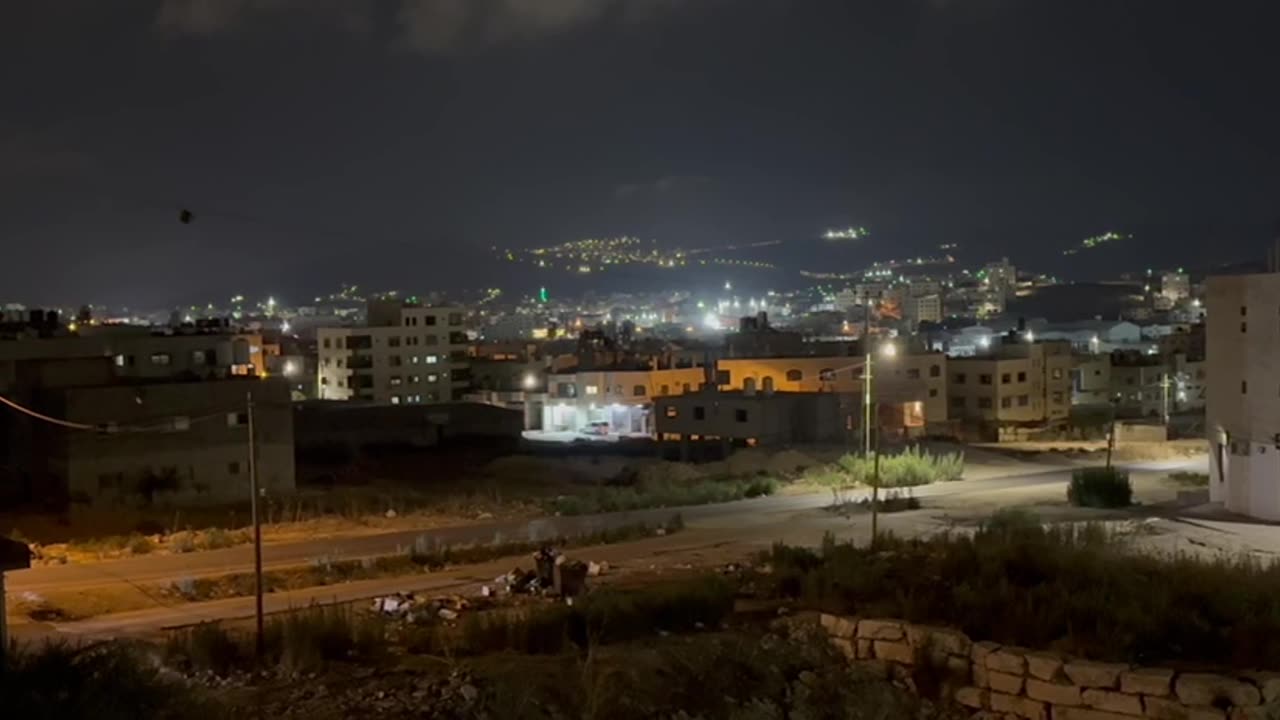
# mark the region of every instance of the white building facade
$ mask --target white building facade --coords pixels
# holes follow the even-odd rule
[[[1207,394],[1206,427],[1210,449],[1210,500],[1223,503],[1227,510],[1269,520],[1280,520],[1280,273],[1211,277],[1207,284]]]

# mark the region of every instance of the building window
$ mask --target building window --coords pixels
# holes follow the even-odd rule
[[[643,397],[646,393],[646,389],[644,385],[635,385],[633,388],[633,396],[638,397]]]
[[[328,350],[331,346],[331,339],[327,337],[323,339],[323,347]]]
[[[963,409],[966,405],[966,398],[962,396],[954,396],[950,398],[950,405],[952,408]]]
[[[690,383],[682,383],[682,393],[686,394],[691,392],[691,387]]]
[[[670,418],[676,418],[678,415],[678,411],[675,405],[667,405],[664,411],[665,417]]]
[[[966,373],[958,373],[953,376],[953,382],[956,384],[965,384],[966,380]]]
[[[388,338],[388,347],[401,347],[401,338],[398,336],[392,336]]]
[[[193,365],[199,365],[212,364],[209,360],[210,354],[208,351],[200,350],[191,351],[191,361]]]
[[[935,378],[941,376],[941,369],[939,365],[935,364],[930,365],[929,376]]]
[[[390,400],[391,404],[395,405],[399,405],[401,402],[401,397],[398,395],[391,395]]]
[[[461,326],[463,322],[463,317],[461,313],[450,313],[448,316],[448,324],[451,326]]]
[[[665,384],[660,386],[660,395],[665,396],[670,395],[670,386]]]
[[[1021,383],[1027,381],[1027,374],[1024,370],[1017,373],[1017,381]],[[1054,379],[1061,379],[1061,369],[1054,369]]]
[[[1052,400],[1054,404],[1060,405],[1064,403],[1064,393],[1060,391],[1056,391],[1052,393]]]
[[[440,359],[438,355],[426,355],[423,361],[427,364],[434,364],[438,363]]]
[[[239,427],[246,426],[248,422],[248,416],[247,412],[228,412],[226,418],[228,427]]]
[[[803,380],[803,373],[801,370],[792,368],[786,371],[785,377],[788,382],[797,382]]]
[[[599,387],[596,385],[585,385],[584,391],[586,395],[595,395],[599,394]]]
[[[980,374],[979,378],[980,384],[985,385],[992,385],[992,374]]]
[[[421,381],[421,376],[415,375],[411,375],[408,379],[409,384],[414,385],[418,385]]]
[[[437,345],[439,340],[438,336],[433,334],[429,334],[424,336],[424,340],[423,344],[428,345]]]
[[[1247,306],[1242,305],[1240,308],[1240,315],[1244,318],[1247,314]]]
[[[989,397],[982,397],[978,399],[978,407],[981,409],[990,409],[992,406],[992,399]]]
[[[150,359],[151,364],[154,365],[167,366],[171,364],[171,357],[169,353],[159,352],[151,354]]]
[[[1019,407],[1025,407],[1029,405],[1029,396],[1024,394],[1018,396],[1017,401]]]
[[[392,355],[388,357],[388,362],[391,367],[400,367],[402,364],[402,360],[401,356],[397,355]]]
[[[1003,373],[1001,377],[1001,384],[1009,384],[1011,381],[1011,373]]]
[[[424,318],[424,324],[427,326],[435,326],[437,323],[437,317],[433,315],[425,315]]]
[[[938,392],[937,388],[930,388],[929,393],[929,397],[933,398],[938,396]]]
[[[1247,322],[1241,322],[1240,327],[1240,332],[1243,333],[1247,333]]]
[[[1247,381],[1242,380],[1241,383],[1241,393],[1246,395],[1247,391]]]
[[[823,382],[831,382],[836,380],[836,374],[834,369],[828,368],[824,368],[819,370],[819,380]]]
[[[238,475],[240,472],[240,464],[238,461],[228,462],[228,473],[234,475]]]
[[[436,373],[429,373],[425,376],[428,383],[435,383],[439,381],[439,375]]]
[[[693,410],[693,415],[695,420],[704,420],[706,415],[706,410],[704,406],[695,406]]]
[[[735,409],[735,418],[736,422],[743,423],[748,422],[748,410],[744,409]]]
[[[390,385],[394,387],[399,386],[403,384],[403,380],[401,376],[391,376],[390,379]]]
[[[918,368],[911,368],[907,370],[907,375],[908,379],[920,379],[920,372]]]
[[[329,384],[328,381],[328,377],[321,376],[320,381],[320,385],[325,386]]]
[[[1012,397],[1005,397],[1001,398],[1001,409],[1007,409],[1012,407]]]
[[[1051,379],[1058,380],[1063,379],[1063,369],[1059,367],[1056,367],[1051,370]]]

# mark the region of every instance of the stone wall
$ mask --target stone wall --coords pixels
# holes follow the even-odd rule
[[[1131,720],[1138,717],[1165,720],[1280,720],[1280,673],[1222,671],[1217,673],[1189,672],[1080,660],[1055,653],[974,641],[955,629],[916,625],[893,619],[861,619],[825,614],[819,620],[832,643],[853,662],[870,671],[897,680],[916,693],[954,702],[972,711],[973,717],[1036,720]]]

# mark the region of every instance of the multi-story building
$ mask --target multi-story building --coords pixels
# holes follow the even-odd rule
[[[320,399],[365,401],[383,404],[410,404],[450,402],[463,393],[469,382],[468,372],[470,339],[465,328],[466,311],[458,307],[426,307],[379,301],[370,303],[365,327],[317,328],[318,354],[318,395]]]
[[[1191,291],[1190,276],[1180,271],[1164,273],[1161,278],[1160,295],[1164,297],[1171,305],[1190,297]]]
[[[907,297],[904,301],[904,315],[914,328],[923,322],[940,323],[943,317],[941,296],[936,294]]]
[[[1270,520],[1280,520],[1280,402],[1276,401],[1280,385],[1280,273],[1211,277],[1207,284],[1207,391],[1206,427],[1210,449],[1210,500],[1224,503],[1227,510]]]
[[[615,436],[652,436],[656,430],[653,421],[653,401],[656,397],[679,395],[696,391],[706,380],[706,369],[701,367],[657,369],[634,365],[614,368],[583,370],[546,375],[547,395],[543,408],[541,429],[545,432],[584,432],[592,434]]]
[[[994,340],[986,353],[948,360],[948,411],[953,419],[961,419],[987,427],[1052,423],[1066,420],[1069,414],[1072,392],[1072,360],[1070,343],[1058,341],[1032,341],[1017,332]]]
[[[258,479],[263,492],[290,492],[295,488],[292,415],[288,385],[282,380],[232,377],[191,383],[180,378],[121,379],[109,357],[18,361],[9,397],[43,415],[75,424],[70,428],[20,413],[5,413],[0,422],[0,432],[7,447],[2,492],[15,502],[110,504],[183,504],[240,502],[249,499],[249,428],[248,399],[252,397]]]
[[[753,446],[772,446],[794,443],[837,442],[847,438],[847,427],[842,421],[839,395],[826,392],[778,392],[758,389],[749,383],[746,390],[723,391],[711,385],[684,395],[658,398],[655,402],[656,428],[659,438],[681,441],[682,457],[688,458],[690,441],[719,440],[725,448],[737,442]]]

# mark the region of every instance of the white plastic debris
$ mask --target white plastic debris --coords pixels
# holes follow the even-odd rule
[[[480,596],[487,598],[492,596],[493,592],[488,585],[485,585],[480,587]]]
[[[587,565],[589,569],[587,573],[589,577],[597,577],[608,571],[608,563],[604,562],[598,563],[590,560]]]
[[[448,621],[456,620],[459,617],[457,612],[448,608],[440,608],[437,614],[440,619]]]
[[[388,509],[385,513],[385,517],[388,519],[393,519],[397,517],[397,512],[393,509]]]

